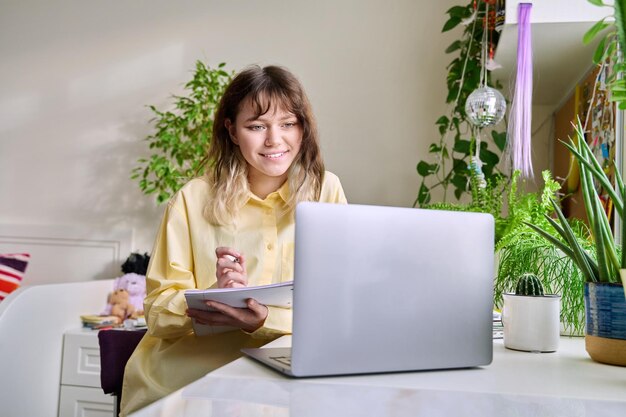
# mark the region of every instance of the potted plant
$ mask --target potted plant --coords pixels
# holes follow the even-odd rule
[[[508,205],[508,214],[506,218],[506,224],[501,237],[496,244],[497,272],[494,284],[494,303],[497,308],[503,306],[503,294],[514,292],[518,278],[522,273],[533,273],[539,277],[546,292],[561,295],[561,313],[562,333],[580,335],[584,334],[584,324],[585,312],[583,294],[583,283],[581,272],[573,261],[532,229],[526,223],[538,225],[547,230],[552,230],[549,222],[543,216],[552,215],[554,211],[551,200],[556,198],[560,185],[553,180],[549,171],[543,171],[544,189],[540,192],[524,192],[525,183],[516,170],[513,174],[507,199]],[[579,243],[587,249],[591,248],[588,228],[580,221],[574,221],[572,228]]]
[[[506,143],[506,131],[499,132],[492,130],[490,139],[486,136],[481,142],[472,134],[473,126],[465,110],[466,102],[471,93],[481,86],[482,62],[483,47],[486,39],[491,51],[498,44],[499,31],[494,28],[495,19],[486,15],[494,12],[493,1],[465,1],[448,9],[446,13],[448,17],[441,32],[447,32],[460,26],[463,27],[462,35],[446,48],[445,53],[454,56],[447,68],[447,93],[446,102],[449,106],[447,112],[435,121],[440,137],[429,145],[428,156],[417,163],[416,170],[421,179],[418,194],[413,205],[422,207],[429,204],[434,190],[440,190],[443,194],[442,199],[444,203],[449,201],[449,190],[452,190],[457,201],[468,195],[472,169],[467,168],[471,165],[472,157],[478,156],[482,162],[482,171],[487,181],[497,182],[499,178],[507,177],[507,173],[501,171],[499,167],[500,159]],[[487,79],[487,83],[501,89],[503,87],[492,79],[490,69],[484,73]],[[488,38],[484,36],[487,30]]]
[[[572,228],[556,202],[551,200],[557,216],[557,220],[545,216],[557,233],[555,235],[537,225],[527,224],[573,260],[581,271],[585,282],[586,330],[586,348],[592,359],[600,362],[626,366],[626,300],[622,281],[626,280],[626,251],[622,251],[620,246],[616,244],[607,215],[599,197],[594,180],[607,192],[612,202],[616,216],[621,219],[621,242],[626,242],[626,188],[620,174],[616,169],[616,185],[612,184],[605,172],[597,161],[585,139],[582,125],[579,120],[576,129],[577,141],[563,142],[575,157],[578,164],[585,208],[593,238],[593,252],[589,252],[576,240]]]
[[[471,204],[436,203],[420,206],[425,208],[460,211],[473,211],[490,213],[494,216],[496,225],[495,242],[497,273],[494,282],[494,308],[499,309],[503,308],[503,294],[514,292],[519,275],[527,272],[536,274],[541,280],[546,292],[561,295],[561,311],[562,333],[583,335],[585,312],[583,293],[583,282],[580,271],[572,260],[528,226],[526,222],[541,226],[548,230],[552,230],[548,221],[544,219],[544,214],[551,215],[554,211],[551,200],[557,198],[557,191],[561,186],[553,180],[549,171],[543,171],[544,189],[536,192],[527,190],[525,181],[521,179],[519,171],[513,172],[510,180],[503,176],[495,181],[489,179],[481,188],[476,172],[472,171],[470,179]],[[575,222],[573,229],[578,241],[586,248],[590,248],[588,229],[580,222]],[[505,202],[508,209],[506,215],[502,213]]]
[[[212,133],[214,112],[223,94],[233,75],[224,69],[225,64],[221,63],[215,68],[210,67],[201,61],[197,61],[193,77],[184,87],[190,93],[185,96],[173,96],[174,102],[171,110],[159,110],[154,106],[148,106],[156,117],[152,120],[157,131],[146,138],[153,153],[147,158],[141,158],[137,161],[139,165],[132,169],[131,179],[138,180],[140,188],[145,195],[156,194],[157,203],[164,203],[190,179],[202,173],[207,162],[206,155]]]
[[[587,251],[573,237],[573,231],[556,202],[552,201],[558,220],[548,219],[556,231],[556,236],[538,225],[529,225],[573,260],[581,271],[585,281],[586,329],[586,348],[593,360],[606,363],[626,366],[626,301],[624,287],[626,280],[626,253],[614,238],[609,221],[596,189],[596,182],[608,195],[616,217],[621,220],[620,243],[626,242],[626,189],[619,170],[615,169],[615,182],[611,181],[596,159],[586,141],[584,129],[579,119],[575,132],[576,141],[564,144],[572,153],[577,161],[585,208],[593,238],[593,251]],[[607,4],[600,0],[588,0],[594,4],[604,7],[611,7],[614,11],[612,23],[606,17],[595,24],[583,37],[583,42],[588,43],[598,35],[602,36],[593,58],[595,64],[608,65],[609,74],[606,80],[611,99],[620,110],[626,110],[626,66],[624,60],[624,52],[626,48],[626,3],[622,0]]]
[[[502,321],[504,328],[504,346],[510,349],[537,352],[553,352],[558,349],[560,330],[560,296],[552,294],[545,294],[541,281],[535,274],[525,273],[518,278],[515,293],[504,293],[504,307],[502,311]]]

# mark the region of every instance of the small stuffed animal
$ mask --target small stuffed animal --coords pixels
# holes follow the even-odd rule
[[[135,318],[139,315],[136,314],[134,306],[130,303],[129,298],[128,292],[124,289],[117,289],[109,295],[108,299],[108,303],[110,307],[110,314],[119,318],[121,323],[128,318]]]
[[[115,279],[113,287],[114,292],[121,289],[127,291],[128,303],[133,306],[136,316],[143,315],[143,302],[146,295],[146,280],[145,276],[150,257],[148,254],[131,253],[131,254],[124,263],[121,268],[123,275]],[[114,315],[112,312],[112,304],[109,302],[101,315]]]
[[[135,309],[139,315],[143,315],[143,302],[146,295],[146,280],[145,276],[130,272],[120,277],[115,280],[114,288],[119,290],[120,289],[126,290],[128,294],[130,303]]]

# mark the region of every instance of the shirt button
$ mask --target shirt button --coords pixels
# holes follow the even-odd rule
[[[267,245],[267,249],[271,251],[272,249],[273,251],[273,247],[274,247],[272,243],[268,243]]]

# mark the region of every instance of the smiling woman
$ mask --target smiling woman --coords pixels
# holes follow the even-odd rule
[[[285,110],[280,104],[275,106],[263,115],[258,115],[251,100],[246,100],[234,123],[227,119],[226,126],[234,143],[238,146],[243,156],[248,163],[248,178],[252,192],[260,198],[265,198],[269,193],[282,185],[287,178],[288,170],[300,150],[302,138],[302,130],[297,118],[294,114]]]
[[[144,303],[148,331],[127,364],[121,403],[121,415],[125,415],[179,388],[238,357],[242,348],[257,347],[291,331],[291,309],[263,305],[252,299],[247,300],[247,308],[236,308],[212,301],[212,312],[188,308],[184,294],[187,289],[226,288],[272,284],[293,280],[294,207],[300,201],[346,202],[340,182],[334,174],[324,171],[315,122],[309,102],[299,81],[284,68],[253,66],[238,74],[226,89],[216,112],[208,158],[213,163],[208,168],[208,174],[187,183],[168,203],[152,254],[151,263],[146,274],[148,294]],[[193,332],[192,320],[212,326],[230,326],[237,330],[200,337]]]
[[[263,68],[252,66],[240,72],[225,91],[214,119],[213,137],[209,151],[209,160],[216,161],[210,176],[215,185],[205,214],[211,221],[221,224],[229,223],[247,199],[250,190],[257,196],[263,198],[286,182],[291,193],[287,205],[291,211],[299,201],[318,201],[325,171],[320,149],[316,123],[309,100],[301,84],[295,76],[284,68],[273,66]],[[270,163],[270,157],[277,157],[276,163]]]

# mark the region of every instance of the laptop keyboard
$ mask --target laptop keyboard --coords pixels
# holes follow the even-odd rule
[[[272,359],[286,366],[291,366],[291,356],[274,356],[269,358]]]

